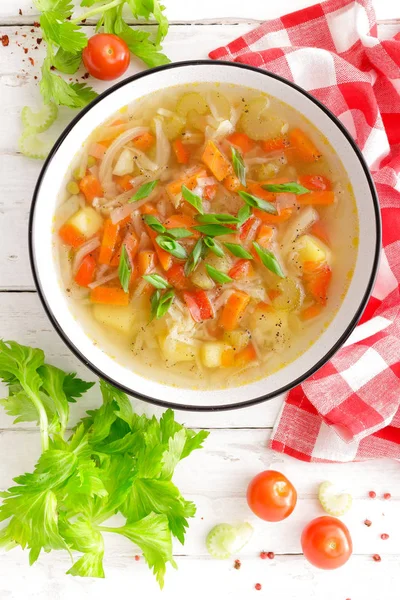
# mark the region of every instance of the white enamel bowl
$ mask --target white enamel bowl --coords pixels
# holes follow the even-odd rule
[[[368,169],[355,143],[342,125],[327,109],[299,87],[273,74],[240,64],[205,61],[191,61],[168,65],[128,78],[103,94],[77,116],[57,142],[44,166],[34,193],[29,229],[31,264],[38,291],[49,318],[69,348],[95,373],[132,395],[159,405],[192,410],[217,410],[247,406],[273,397],[293,387],[311,375],[327,361],[347,339],[360,317],[369,297],[376,274],[380,247],[380,221],[378,200]],[[149,93],[175,85],[194,82],[215,82],[239,84],[268,93],[291,105],[317,126],[339,155],[348,173],[357,203],[360,229],[358,257],[349,290],[338,312],[320,338],[301,356],[277,372],[258,381],[241,387],[214,391],[199,391],[172,387],[144,379],[140,374],[122,366],[96,346],[70,312],[66,298],[59,284],[52,246],[52,221],[58,197],[72,159],[90,133],[100,124],[123,106]]]

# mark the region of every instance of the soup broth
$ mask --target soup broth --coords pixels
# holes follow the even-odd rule
[[[202,389],[215,389],[242,385],[269,375],[299,356],[318,338],[334,316],[348,288],[357,253],[358,222],[355,203],[345,169],[331,146],[315,127],[290,106],[257,91],[233,85],[202,84],[172,87],[145,97],[125,107],[94,130],[72,165],[63,198],[56,212],[54,241],[62,284],[76,319],[104,351],[140,375],[169,385]]]

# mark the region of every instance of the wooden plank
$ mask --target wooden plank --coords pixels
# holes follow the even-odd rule
[[[292,554],[301,553],[300,541],[301,531],[310,520],[324,514],[316,497],[319,484],[328,477],[353,494],[354,502],[352,510],[342,518],[352,533],[355,554],[371,555],[377,553],[384,555],[394,555],[399,554],[400,522],[397,517],[400,506],[400,476],[397,463],[384,460],[370,462],[367,470],[355,462],[346,465],[306,464],[283,455],[273,453],[265,448],[266,432],[242,429],[237,431],[221,430],[212,431],[204,447],[179,464],[174,481],[185,497],[194,501],[198,508],[196,518],[192,520],[190,530],[184,548],[176,543],[175,551],[178,555],[207,556],[204,538],[209,529],[219,522],[235,523],[247,520],[254,526],[254,533],[250,543],[241,551],[241,556],[255,556],[263,549],[281,554]],[[253,476],[268,467],[284,472],[298,489],[298,505],[290,518],[278,524],[265,522],[255,517],[248,508],[245,496],[248,483]],[[5,489],[12,484],[12,478],[32,468],[40,452],[40,440],[37,432],[3,431],[0,436],[0,456],[7,456],[7,462],[2,464],[0,470],[0,489]],[[111,534],[108,538],[108,549],[111,556],[126,556],[131,552],[131,544]],[[368,499],[368,491],[371,487],[379,494],[376,500]],[[382,500],[382,494],[390,488],[392,500]],[[381,533],[388,533],[390,537],[384,541],[379,538]],[[367,518],[373,522],[369,528],[362,522]],[[112,522],[120,523],[117,516]]]
[[[17,549],[0,557],[0,594],[3,599],[25,599],[29,589],[29,598],[41,600],[52,598],[59,600],[70,600],[74,598],[81,600],[108,600],[117,596],[166,600],[180,600],[186,597],[196,600],[203,598],[241,600],[253,597],[255,582],[261,582],[263,587],[257,598],[280,598],[284,600],[343,600],[347,599],[359,600],[398,600],[398,556],[387,557],[380,563],[373,563],[369,557],[354,557],[349,564],[337,572],[320,571],[307,564],[301,556],[284,556],[272,561],[261,561],[258,557],[247,558],[242,561],[242,568],[238,571],[234,570],[232,560],[222,561],[183,557],[177,558],[178,570],[168,569],[164,591],[160,592],[154,579],[143,561],[135,562],[132,553],[125,557],[112,558],[106,561],[106,580],[76,578],[63,575],[72,566],[67,557],[59,553],[41,557],[39,562],[29,569],[26,555]]]
[[[1,338],[6,339],[14,339],[20,343],[42,348],[45,352],[48,361],[68,371],[78,371],[81,377],[89,381],[94,381],[98,379],[76,359],[55,332],[42,307],[38,297],[35,293],[0,293],[0,312],[2,319]],[[207,413],[177,412],[177,418],[193,427],[269,427],[273,425],[282,400],[278,398],[256,406],[241,410],[225,411],[221,413]],[[84,416],[85,411],[99,405],[98,390],[87,393],[87,399],[71,406],[71,423]],[[134,405],[137,411],[160,415],[163,411],[159,408],[153,408],[149,405],[136,399]],[[0,407],[0,428],[11,427],[13,419],[6,415]]]
[[[262,20],[274,18],[314,4],[316,0],[282,0],[278,3],[268,2],[261,3],[257,0],[249,0],[245,3],[241,0],[204,0],[200,2],[183,2],[179,0],[167,0],[167,16],[171,22],[211,21],[221,21],[242,19],[247,20]],[[0,7],[0,22],[31,22],[38,13],[31,0],[2,0]],[[378,19],[399,18],[398,7],[392,0],[374,0],[373,3]],[[74,4],[79,7],[79,1],[75,0]],[[21,9],[22,15],[17,11]]]

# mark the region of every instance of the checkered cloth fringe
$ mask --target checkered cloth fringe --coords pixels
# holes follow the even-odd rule
[[[229,44],[210,53],[210,58],[244,63],[274,72],[302,86],[337,115],[360,147],[372,172],[380,202],[383,227],[383,247],[378,278],[371,298],[359,324],[343,348],[313,376],[289,393],[282,407],[269,444],[271,448],[306,461],[357,461],[380,457],[400,458],[400,287],[400,33],[391,39],[379,40],[375,15],[369,0],[329,0],[322,3],[265,23]]]

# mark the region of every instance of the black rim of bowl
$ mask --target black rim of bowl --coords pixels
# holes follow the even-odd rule
[[[374,283],[378,267],[381,243],[381,231],[380,208],[376,190],[366,162],[360,150],[346,129],[334,114],[326,107],[306,91],[294,83],[271,72],[243,64],[224,61],[215,61],[202,59],[172,63],[138,73],[116,84],[101,94],[78,114],[66,128],[56,142],[43,166],[34,190],[29,220],[29,256],[32,273],[39,296],[46,313],[55,329],[64,342],[80,361],[99,377],[107,381],[130,396],[165,408],[202,412],[210,412],[249,407],[273,398],[288,391],[298,385],[318,371],[336,352],[348,338],[356,326],[369,299]],[[36,268],[33,235],[33,223],[36,203],[43,178],[54,156],[65,139],[74,127],[91,108],[116,90],[132,82],[157,72],[185,67],[200,66],[222,66],[253,71],[277,80],[293,88],[306,97],[323,111],[334,123],[347,139],[356,154],[365,174],[369,187],[374,206],[376,231],[376,245],[373,266],[368,284],[358,309],[343,334],[323,357],[310,369],[298,378],[274,391],[258,397],[233,404],[210,406],[179,404],[152,397],[128,388],[113,379],[94,365],[69,339],[55,317],[43,291]],[[236,388],[231,388],[233,395]],[[149,379],[149,387],[153,383]]]

